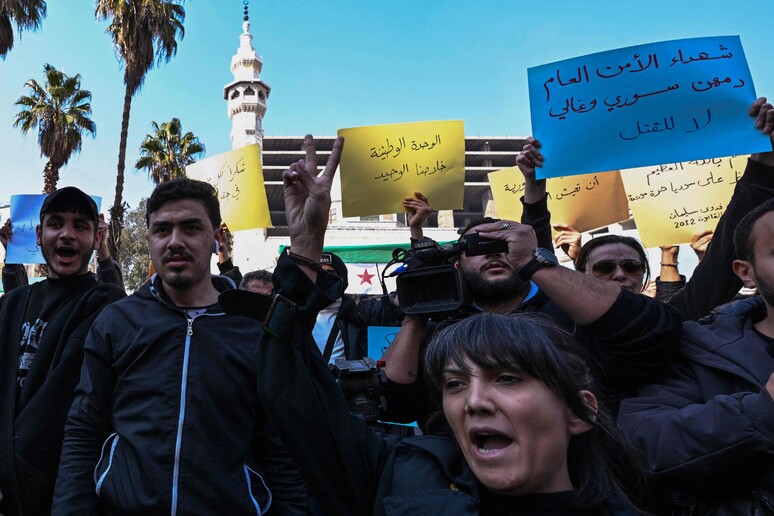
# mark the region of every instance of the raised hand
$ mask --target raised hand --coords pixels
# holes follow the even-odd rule
[[[526,139],[527,143],[523,148],[521,152],[516,159],[516,163],[522,173],[527,181],[535,181],[535,168],[542,167],[544,159],[543,156],[539,151],[541,145],[539,141],[531,136]]]
[[[317,157],[314,139],[311,135],[306,135],[304,142],[306,154],[306,158],[294,163],[283,174],[285,208],[292,252],[314,260],[319,260],[327,226],[331,201],[330,194],[332,181],[339,163],[344,142],[342,137],[337,138],[324,170],[318,177],[317,172]]]
[[[7,250],[7,244],[9,239],[11,238],[13,229],[11,220],[8,218],[0,230],[0,244],[2,244],[3,248]]]
[[[423,234],[422,228],[432,213],[433,209],[426,196],[420,192],[414,192],[414,197],[410,197],[404,198],[402,204],[407,213],[407,222],[411,232],[411,237],[417,239],[422,238]]]
[[[696,254],[700,260],[702,260],[706,252],[708,246],[712,239],[714,234],[713,230],[704,230],[694,234],[691,239],[690,246]]]
[[[559,247],[574,262],[577,257],[580,250],[582,237],[581,233],[570,226],[566,225],[556,224],[552,226],[558,233],[554,241],[555,247]]]

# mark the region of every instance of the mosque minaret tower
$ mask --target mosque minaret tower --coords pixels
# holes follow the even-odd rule
[[[262,123],[267,107],[267,102],[271,88],[259,78],[262,67],[262,58],[253,48],[248,11],[248,0],[244,0],[243,31],[240,37],[240,46],[231,61],[231,70],[234,80],[224,87],[224,98],[227,102],[227,113],[232,122],[232,128],[230,136],[233,150],[257,142],[261,147],[264,134]]]

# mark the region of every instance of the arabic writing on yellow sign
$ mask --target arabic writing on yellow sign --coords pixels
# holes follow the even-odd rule
[[[629,218],[626,197],[619,171],[601,173],[553,178],[549,179],[547,185],[548,208],[551,213],[551,223],[571,226],[579,231],[587,231]],[[497,217],[519,221],[522,213],[521,199],[525,186],[523,176],[517,167],[511,167],[488,174],[496,209]]]
[[[228,225],[230,231],[271,227],[271,223],[262,171],[259,144],[253,144],[200,161],[186,167],[186,175],[191,178],[208,182],[217,188],[223,221]]]
[[[747,160],[746,155],[674,163],[625,171],[623,178],[630,206],[642,240],[646,247],[677,244],[689,242],[693,234],[706,229],[713,230],[726,207],[736,183],[743,173]]]
[[[411,197],[418,191],[426,195],[436,210],[461,208],[464,188],[464,129],[462,121],[437,121],[385,125],[343,129],[337,133],[346,139],[341,161],[341,174],[343,213],[346,217],[403,212],[402,202],[404,198]]]

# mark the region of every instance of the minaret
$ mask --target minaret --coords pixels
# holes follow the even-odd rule
[[[232,121],[231,140],[233,149],[239,148],[254,143],[262,144],[263,133],[262,120],[266,111],[266,102],[270,93],[270,87],[259,78],[262,67],[262,60],[253,47],[248,12],[248,0],[243,0],[244,9],[243,24],[243,31],[240,37],[240,45],[236,54],[232,57],[231,70],[235,80],[224,87],[224,97],[227,101],[227,114]]]

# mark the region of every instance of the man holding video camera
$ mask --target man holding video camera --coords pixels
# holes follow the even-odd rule
[[[459,313],[441,320],[440,324],[449,324],[474,313],[485,311],[497,313],[538,312],[546,314],[570,332],[587,351],[590,364],[603,381],[611,398],[608,402],[614,411],[622,397],[647,381],[667,364],[677,348],[680,337],[680,316],[674,309],[644,296],[624,291],[616,285],[558,265],[556,257],[549,251],[538,247],[534,230],[529,226],[512,221],[494,219],[488,217],[474,221],[460,231],[462,238],[475,233],[482,238],[503,241],[507,246],[507,252],[493,252],[472,257],[462,250],[456,263],[465,295],[465,302]],[[428,409],[423,402],[423,387],[418,366],[421,351],[439,325],[434,320],[434,314],[406,315],[399,333],[383,357],[388,380],[383,389],[387,404],[386,419],[400,422],[426,419]],[[398,290],[402,304],[405,298]]]

